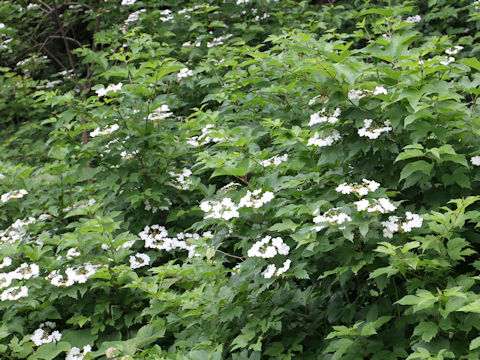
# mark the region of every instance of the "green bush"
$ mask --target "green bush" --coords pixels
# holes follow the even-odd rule
[[[385,1],[366,2],[332,1],[322,5],[303,1],[234,0],[180,3],[172,1],[85,1],[80,3],[57,0],[52,2],[0,1],[1,90],[0,229],[0,357],[7,359],[352,359],[480,359],[480,314],[479,261],[480,119],[477,104],[480,69],[478,37],[480,2],[442,0],[423,2]]]

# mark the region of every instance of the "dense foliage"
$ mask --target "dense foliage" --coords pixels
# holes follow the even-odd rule
[[[480,112],[476,102],[480,93],[480,2],[460,0],[398,1],[344,1],[242,0],[172,1],[122,0],[48,1],[4,0],[0,2],[0,342],[1,359],[347,359],[480,359],[480,235],[477,229],[480,223]]]

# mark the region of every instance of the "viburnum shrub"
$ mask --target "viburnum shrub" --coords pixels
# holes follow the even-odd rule
[[[442,0],[423,2],[386,1],[364,2],[356,1],[224,0],[173,2],[122,0],[74,2],[69,1],[0,1],[0,107],[2,114],[0,173],[0,355],[1,359],[352,359],[480,359],[479,225],[480,221],[480,121],[477,100],[480,91],[479,2]]]

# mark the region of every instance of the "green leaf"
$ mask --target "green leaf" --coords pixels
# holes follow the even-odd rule
[[[421,172],[428,176],[430,175],[434,165],[423,160],[419,160],[408,164],[402,169],[400,176],[400,181],[407,178],[416,172]]]
[[[469,350],[473,350],[478,348],[479,346],[480,348],[480,336],[478,337],[477,337],[470,342]]]
[[[480,71],[480,61],[476,58],[465,58],[461,60],[460,61],[460,62],[470,67],[476,69],[474,70]]]
[[[293,221],[287,218],[286,219],[284,218],[281,223],[277,223],[273,225],[268,229],[271,231],[279,231],[279,232],[288,230],[291,231],[295,231],[295,229],[300,225],[293,222]]]
[[[413,335],[421,336],[422,340],[426,342],[430,342],[437,334],[438,330],[438,324],[432,322],[426,321],[424,321],[415,327]]]

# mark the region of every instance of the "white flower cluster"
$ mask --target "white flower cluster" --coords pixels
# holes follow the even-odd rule
[[[78,250],[77,248],[70,248],[67,252],[66,256],[67,260],[72,260],[73,258],[81,256],[81,254]]]
[[[136,0],[122,0],[121,5],[126,6],[132,5],[135,4]]]
[[[230,198],[226,197],[220,201],[213,201],[215,200],[205,201],[201,202],[200,206],[201,210],[208,214],[204,216],[204,219],[210,219],[208,218],[229,220],[233,218],[239,217],[238,207]]]
[[[185,8],[181,10],[179,10],[177,14],[180,15],[184,15],[185,18],[190,19],[192,15],[186,14],[192,12],[198,9],[206,7],[205,3],[200,5],[197,5],[191,8]]]
[[[320,210],[318,209],[313,212],[313,215],[316,215],[313,220],[314,223],[327,223],[332,225],[337,224],[339,225],[345,222],[349,222],[352,220],[350,216],[342,212],[338,212],[339,208],[333,208],[322,214],[320,214]],[[313,230],[320,231],[326,227],[324,225],[320,225],[313,228],[315,229]]]
[[[310,118],[309,126],[312,126],[319,123],[328,123],[333,124],[337,122],[339,117],[342,111],[338,108],[337,107],[331,116],[324,115],[322,115],[326,113],[326,108],[323,108],[322,110],[318,112],[311,115]]]
[[[165,105],[162,105],[156,109],[150,114],[148,116],[148,120],[156,121],[161,120],[163,120],[172,115],[173,115],[168,106],[168,105],[163,104]]]
[[[341,139],[341,137],[338,131],[334,130],[331,135],[324,137],[320,137],[319,133],[315,132],[314,136],[309,139],[307,145],[310,146],[314,146],[321,147],[330,146],[336,141]]]
[[[5,177],[5,175],[1,174],[0,175],[0,180],[4,179]]]
[[[480,156],[475,156],[471,158],[471,161],[474,166],[480,166]]]
[[[27,231],[26,226],[27,226],[35,222],[37,220],[33,217],[28,217],[30,218],[24,220],[18,219],[5,230],[0,230],[0,242],[5,242],[11,244],[13,244],[18,241],[22,240],[26,240],[26,241],[30,240],[29,236],[27,235]]]
[[[288,159],[288,154],[285,154],[281,156],[275,156],[265,160],[260,161],[260,165],[264,167],[275,166],[275,167],[279,165],[283,162],[286,162]]]
[[[261,240],[256,242],[248,251],[247,256],[251,257],[272,258],[278,254],[283,255],[288,255],[290,250],[289,246],[283,242],[283,240],[279,237],[272,238],[271,236],[267,235]],[[271,245],[268,244],[271,242]]]
[[[358,90],[353,89],[349,90],[347,96],[349,100],[358,100],[364,97],[373,95],[374,96],[383,94],[384,96],[388,93],[386,89],[382,86],[376,86],[374,90],[368,90],[364,89]]]
[[[21,190],[13,190],[0,196],[0,201],[4,203],[5,203],[11,199],[15,199],[22,198],[29,193],[24,189],[19,189]]]
[[[14,286],[4,290],[0,296],[0,301],[4,301],[9,300],[14,301],[28,296],[28,288],[25,286]]]
[[[238,208],[247,207],[259,208],[265,204],[271,201],[274,197],[274,193],[270,191],[266,191],[260,196],[262,192],[261,188],[252,192],[248,189],[247,192],[240,200],[239,205],[238,203]]]
[[[191,76],[193,76],[193,71],[185,67],[186,68],[182,68],[177,75],[177,79],[180,80],[183,78]]]
[[[291,261],[292,260],[288,259],[283,263],[283,266],[277,270],[275,265],[273,264],[269,264],[265,270],[262,273],[263,276],[268,279],[274,276],[279,276],[281,275],[289,269],[291,265]]]
[[[191,170],[185,168],[180,172],[169,172],[169,175],[173,177],[174,182],[169,182],[168,185],[170,185],[180,190],[188,190],[190,186],[191,184],[192,186],[192,180],[189,178],[192,174]]]
[[[54,270],[48,275],[46,279],[50,281],[52,285],[59,287],[68,287],[73,285],[76,283],[85,283],[90,276],[94,275],[96,271],[102,265],[94,265],[90,263],[86,263],[76,269],[69,267],[65,269],[66,278],[61,274],[59,270]]]
[[[119,83],[115,85],[112,84],[107,86],[109,87],[106,88],[102,88],[95,91],[98,96],[101,97],[106,96],[107,94],[111,92],[115,92],[121,90],[121,89],[123,85],[122,83]]]
[[[168,237],[168,232],[163,226],[157,225],[150,226],[146,226],[143,231],[139,233],[139,237],[145,242],[144,248],[150,248],[169,251],[179,249],[188,251],[188,257],[198,256],[195,250],[196,245],[188,243],[184,240],[191,238],[197,240],[201,238],[211,238],[214,236],[209,232],[205,232],[201,235],[188,233],[179,233],[174,237]]]
[[[211,218],[229,220],[233,218],[239,217],[238,209],[245,207],[249,207],[258,208],[269,202],[274,198],[274,194],[269,191],[264,192],[260,197],[262,190],[258,189],[252,192],[248,190],[245,196],[241,198],[238,204],[234,203],[231,198],[226,197],[220,201],[209,200],[201,202],[200,207],[204,212],[209,213],[203,217],[206,219]]]
[[[152,206],[148,200],[147,200],[144,202],[145,206],[144,208],[146,211],[150,211],[155,214],[158,211],[168,211],[170,207],[172,204],[171,200],[167,198],[163,199],[166,201],[168,205],[156,206]]]
[[[130,14],[128,17],[125,21],[122,27],[122,32],[125,33],[126,31],[126,30],[130,24],[137,21],[142,13],[146,12],[146,9],[140,9]]]
[[[263,20],[269,18],[270,16],[269,14],[265,12],[262,16],[260,15],[255,16],[254,20],[257,21]]]
[[[228,34],[224,36],[215,37],[211,42],[207,42],[207,48],[208,48],[219,45],[223,45],[225,41],[232,37],[234,35],[230,34]]]
[[[150,257],[146,254],[141,253],[137,253],[137,254],[130,256],[129,260],[130,264],[131,269],[136,269],[150,264]]]
[[[381,224],[384,228],[383,231],[383,235],[387,238],[393,238],[394,233],[401,230],[404,232],[410,232],[414,228],[420,228],[423,222],[423,218],[420,215],[409,212],[406,212],[405,216],[407,221],[402,222],[400,217],[396,216],[390,216],[387,221],[382,222]]]
[[[249,2],[249,0],[237,0],[236,3],[238,5],[245,4]]]
[[[396,210],[398,208],[392,204],[388,198],[380,198],[378,199],[374,199],[370,200],[364,199],[357,201],[354,203],[357,207],[357,211],[367,211],[372,213],[379,212],[383,214],[389,212]]]
[[[63,209],[63,212],[68,212],[74,209],[80,209],[92,206],[93,205],[96,203],[96,200],[92,198],[85,202],[82,202],[74,204]]]
[[[417,23],[421,21],[421,16],[419,15],[414,15],[416,16],[411,16],[406,19],[405,22],[410,23]]]
[[[82,360],[87,353],[91,352],[91,346],[89,345],[85,345],[82,350],[81,352],[80,349],[76,347],[72,347],[66,357],[65,360]]]
[[[362,179],[363,184],[350,184],[344,183],[337,186],[336,191],[341,193],[344,194],[349,194],[353,192],[359,196],[363,196],[368,194],[369,192],[373,192],[377,190],[380,186],[381,185],[373,180]]]
[[[167,9],[160,11],[160,15],[159,19],[164,22],[169,21],[174,19],[173,15],[172,14],[171,10]]]
[[[10,266],[12,263],[12,259],[8,256],[3,259],[1,264],[0,265],[0,269],[2,269],[2,268]],[[0,283],[0,288],[2,287]]]
[[[197,147],[203,145],[205,145],[212,142],[216,143],[227,140],[227,138],[212,138],[208,135],[212,132],[212,128],[214,128],[214,124],[207,124],[201,131],[201,135],[197,136],[190,137],[186,142],[190,145]]]
[[[110,134],[114,132],[119,129],[119,125],[118,124],[114,124],[102,130],[98,127],[93,131],[89,134],[92,138],[97,136],[101,136]]]
[[[445,53],[449,55],[454,55],[458,54],[462,49],[463,51],[463,46],[457,45],[452,48],[449,48],[445,50]]]
[[[62,335],[58,330],[54,330],[56,326],[56,322],[47,321],[44,323],[40,324],[39,329],[35,330],[33,334],[30,339],[36,346],[40,346],[44,344],[51,343],[55,343],[61,341]]]
[[[384,126],[379,128],[371,129],[371,124],[372,126],[373,120],[371,119],[365,119],[364,121],[364,125],[362,128],[358,129],[358,135],[363,137],[367,137],[370,139],[375,139],[379,137],[383,132],[388,132],[392,130],[391,124],[389,120],[385,121]]]

